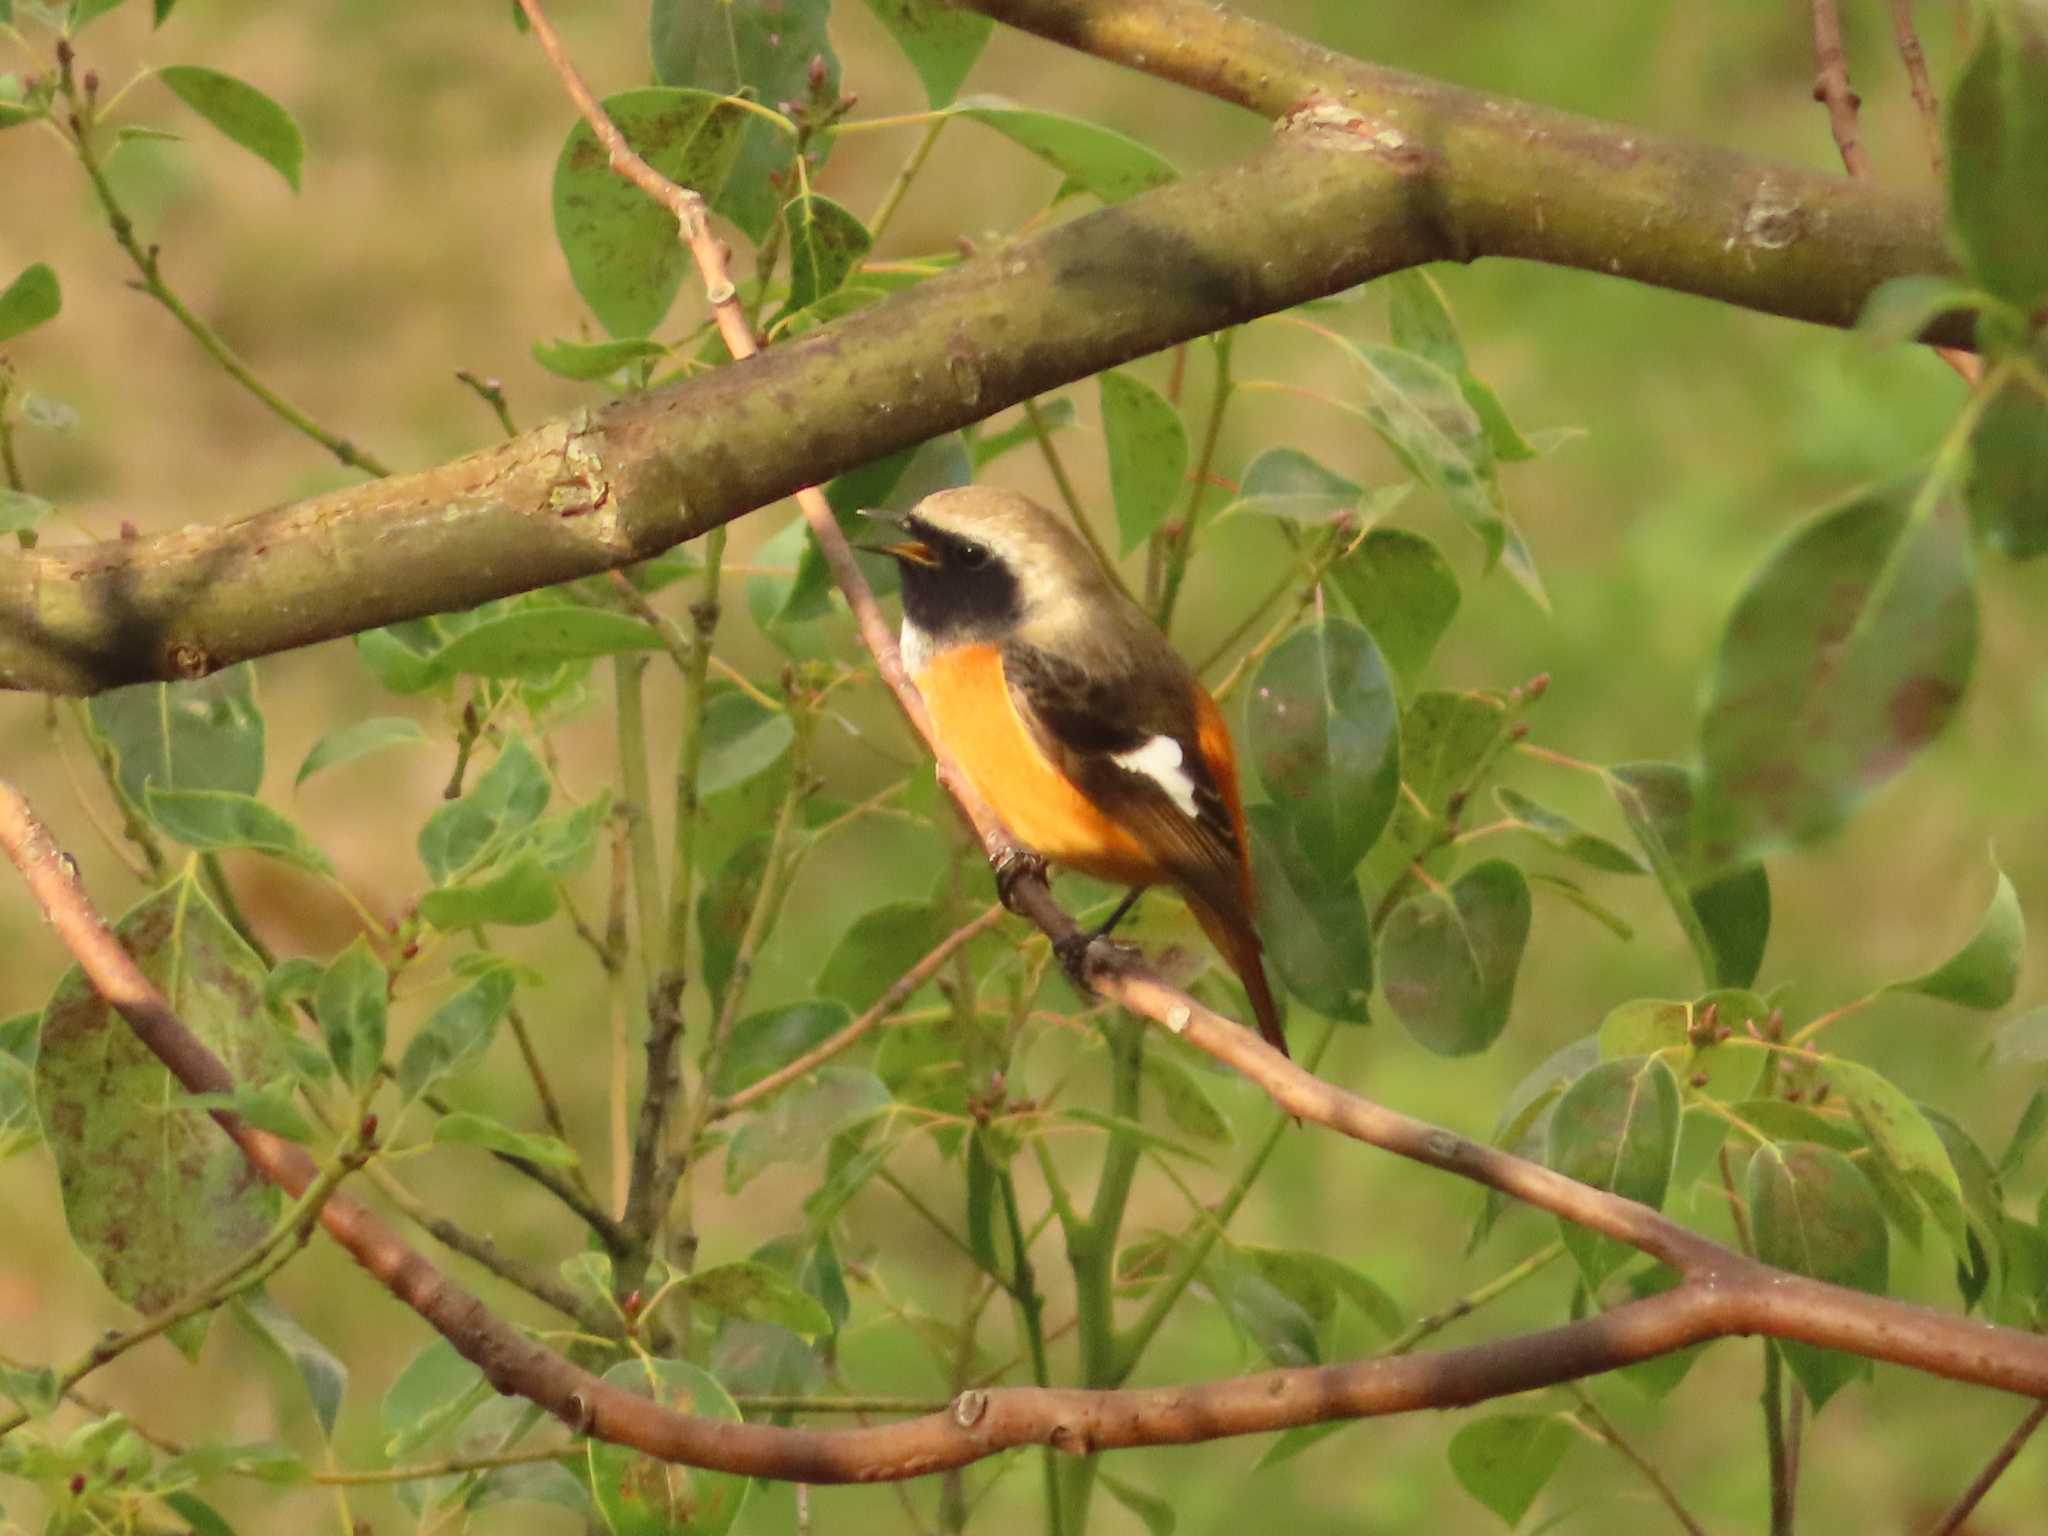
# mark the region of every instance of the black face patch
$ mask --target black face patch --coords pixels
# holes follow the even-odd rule
[[[1003,635],[1023,617],[1019,579],[1006,562],[985,545],[939,529],[914,516],[904,521],[904,529],[929,552],[932,564],[899,556],[905,614],[916,627],[941,642]]]

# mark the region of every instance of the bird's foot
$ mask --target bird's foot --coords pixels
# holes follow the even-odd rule
[[[1047,871],[1046,861],[1041,856],[1024,849],[1012,847],[1004,850],[994,862],[993,869],[998,896],[1003,905],[1012,912],[1018,912],[1015,896],[1017,884],[1027,878],[1044,879]]]
[[[1144,956],[1138,945],[1109,939],[1099,930],[1074,931],[1053,943],[1053,951],[1063,970],[1083,992],[1088,991],[1090,974],[1138,963]]]

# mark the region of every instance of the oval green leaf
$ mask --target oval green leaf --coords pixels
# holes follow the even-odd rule
[[[232,76],[202,66],[176,65],[159,69],[158,76],[173,93],[220,132],[276,169],[294,191],[298,191],[305,146],[297,124],[286,110],[263,92]]]
[[[808,307],[839,289],[873,244],[867,227],[852,213],[829,198],[811,193],[792,199],[782,210],[791,266],[786,312],[793,313]]]
[[[0,343],[5,343],[54,318],[61,310],[61,291],[57,274],[48,264],[37,262],[25,268],[5,290],[0,292]]]
[[[1555,1473],[1574,1438],[1573,1430],[1554,1415],[1504,1414],[1480,1419],[1461,1428],[1451,1439],[1447,1452],[1452,1471],[1465,1491],[1514,1528]]]
[[[1265,803],[1247,808],[1261,931],[1273,969],[1289,992],[1328,1019],[1358,1023],[1367,1022],[1374,982],[1371,929],[1354,873],[1330,883],[1298,852],[1290,828],[1274,806]]]
[[[991,36],[995,23],[988,17],[964,11],[940,0],[866,0],[869,7],[908,58],[920,78],[932,107],[944,107],[954,98]]]
[[[1860,799],[1896,775],[1953,718],[1971,674],[1977,644],[1977,604],[1966,520],[1951,499],[1923,510],[1915,482],[1871,491],[1810,521],[1773,555],[1739,600],[1724,633],[1700,728],[1704,770],[1693,841],[1711,868],[1816,839],[1837,829]]]
[[[247,849],[260,852],[323,877],[333,873],[333,866],[290,819],[251,796],[224,790],[160,790],[153,784],[146,787],[144,808],[148,818],[167,835],[195,850]]]
[[[209,1281],[268,1234],[278,1208],[278,1194],[251,1167],[205,1112],[180,1105],[177,1083],[75,966],[60,980],[46,1008],[35,1066],[36,1095],[73,1237],[114,1293],[144,1314],[157,1313]],[[263,1005],[265,971],[261,962],[192,880],[180,879],[142,901],[114,926],[122,945],[191,1031],[243,1082],[269,1082],[291,1071],[283,1034]],[[189,1351],[203,1335],[204,1324],[176,1340]]]
[[[588,1470],[592,1494],[612,1536],[721,1536],[732,1527],[753,1485],[751,1479],[658,1461],[627,1448],[592,1439],[588,1446]],[[705,1371],[684,1362],[657,1358],[625,1360],[604,1373],[605,1383],[654,1400],[670,1410],[702,1418],[738,1422],[742,1414],[720,1383]]]
[[[1257,673],[1247,717],[1247,741],[1266,790],[1290,829],[1297,849],[1331,886],[1349,874],[1378,838],[1393,809],[1401,778],[1400,713],[1391,681],[1372,635],[1353,622],[1324,616],[1294,632],[1267,657]]]
[[[556,235],[577,290],[606,330],[616,337],[643,337],[659,324],[673,302],[690,262],[672,215],[637,188],[617,177],[589,127],[579,121],[570,133],[557,162],[552,185]],[[731,173],[748,120],[746,109],[713,92],[652,86],[611,96],[602,104],[634,150],[669,179],[713,200]]]
[[[303,761],[294,780],[296,786],[321,771],[397,745],[425,745],[429,737],[415,721],[397,717],[376,717],[337,728],[320,737]]]
[[[1444,896],[1430,891],[1399,906],[1381,934],[1379,956],[1382,988],[1390,1006],[1419,1043],[1442,1056],[1467,1055],[1486,1049],[1505,1029],[1530,921],[1530,895],[1520,871],[1504,861],[1487,861],[1461,876]]]
[[[1122,370],[1102,373],[1098,380],[1109,476],[1123,555],[1133,552],[1163,525],[1183,488],[1188,460],[1188,439],[1177,408],[1147,382]]]
[[[1071,184],[1111,204],[1178,179],[1178,171],[1162,156],[1131,138],[1091,122],[1018,106],[1000,97],[985,95],[962,99],[951,111],[989,127],[1062,172]]]
[[[1872,1186],[1845,1155],[1827,1146],[1798,1142],[1760,1147],[1750,1159],[1745,1193],[1758,1257],[1766,1263],[1798,1274],[1875,1294],[1884,1294],[1888,1279],[1888,1231]],[[1778,1343],[1817,1411],[1848,1381],[1870,1369],[1863,1359],[1796,1343]]]
[[[1454,572],[1434,544],[1419,535],[1392,528],[1374,528],[1357,547],[1331,567],[1330,580],[1373,636],[1404,689],[1413,692],[1461,603],[1461,591]]]
[[[2025,923],[2015,890],[2002,869],[1994,868],[1996,883],[1993,897],[1971,939],[1944,964],[1918,977],[1890,984],[1884,991],[1918,993],[1979,1011],[1994,1011],[2007,1005],[2016,993],[2026,938]]]
[[[1680,1095],[1676,1078],[1660,1058],[1653,1056],[1607,1060],[1569,1086],[1550,1120],[1546,1161],[1565,1176],[1655,1208],[1661,1207],[1671,1180],[1680,1129]],[[1591,1290],[1629,1261],[1634,1251],[1560,1218],[1560,1233]]]

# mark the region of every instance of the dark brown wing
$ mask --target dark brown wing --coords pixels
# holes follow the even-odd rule
[[[1212,906],[1229,910],[1243,908],[1244,862],[1238,822],[1229,798],[1203,751],[1194,680],[1177,669],[1150,683],[1126,673],[1104,676],[1036,648],[1015,641],[1003,650],[1004,672],[1021,716],[1070,781],[1159,860],[1174,881]]]

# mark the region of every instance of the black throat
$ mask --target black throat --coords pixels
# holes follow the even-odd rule
[[[935,564],[901,559],[903,610],[911,623],[940,644],[995,638],[1009,632],[1023,617],[1021,586],[1016,574],[1002,558],[966,539],[934,527],[921,519],[908,519],[904,527],[930,552]]]

